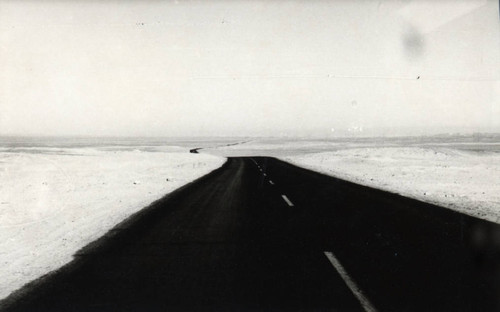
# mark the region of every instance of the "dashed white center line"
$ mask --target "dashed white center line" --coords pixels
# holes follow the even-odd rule
[[[274,182],[270,180],[269,179],[269,184],[274,185]]]
[[[267,174],[265,173],[263,173],[263,176],[267,176]]]
[[[291,207],[295,206],[294,205],[288,198],[286,195],[281,195],[285,202]]]
[[[351,278],[337,259],[332,252],[325,251],[324,254],[340,275],[346,284],[350,289],[357,299],[358,299],[365,311],[370,312],[377,312],[377,309],[373,305],[363,293],[363,292]]]

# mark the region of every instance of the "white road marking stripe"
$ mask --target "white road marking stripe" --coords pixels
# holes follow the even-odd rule
[[[274,182],[270,180],[269,179],[269,183],[272,185],[274,185]]]
[[[288,198],[286,195],[281,195],[285,202],[291,207],[295,206],[294,205]]]
[[[267,176],[267,174],[265,173],[263,173],[263,176]]]
[[[260,168],[257,162],[252,158],[251,159],[252,161],[256,166]]]
[[[357,285],[350,277],[345,270],[333,253],[325,251],[324,254],[340,275],[346,284],[360,302],[365,311],[370,312],[377,312],[377,309],[373,305],[363,293],[363,292]]]

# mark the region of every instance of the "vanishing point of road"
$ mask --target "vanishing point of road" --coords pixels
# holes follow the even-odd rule
[[[78,252],[72,262],[55,272],[28,285],[0,303],[0,310],[5,311],[280,311],[500,311],[500,225],[408,198],[358,185],[293,166],[272,158],[254,157],[250,158],[231,158],[220,168],[164,197],[117,226],[106,235]]]

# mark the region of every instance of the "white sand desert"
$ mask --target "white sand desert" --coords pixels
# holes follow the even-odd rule
[[[120,148],[115,146],[94,148],[60,148],[54,147],[32,148],[0,148],[0,233],[0,299],[24,284],[71,261],[73,254],[82,247],[106,233],[112,227],[132,214],[175,189],[221,166],[225,162],[224,158],[203,154],[189,154],[186,148],[174,147],[148,147]]]

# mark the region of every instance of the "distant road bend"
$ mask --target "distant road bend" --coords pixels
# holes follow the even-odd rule
[[[347,311],[500,311],[500,225],[393,194],[361,186],[300,168],[272,158],[255,157],[251,158],[229,158],[224,166],[154,203],[112,230],[105,236],[80,251],[73,262],[44,278],[34,282],[3,301],[0,306],[3,311],[166,311],[220,310]]]
[[[251,141],[239,141],[241,142],[228,143],[221,145],[214,146],[210,147],[199,147],[191,149],[190,150],[189,152],[192,153],[199,153],[200,150],[210,148],[214,148],[227,147],[239,145],[244,144],[249,142]]]

